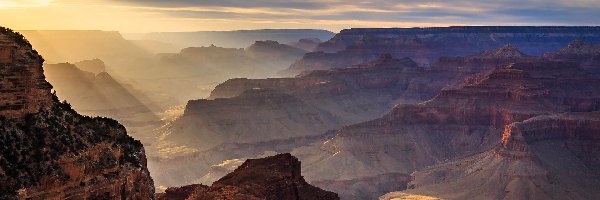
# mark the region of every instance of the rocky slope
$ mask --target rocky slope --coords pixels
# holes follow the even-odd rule
[[[317,199],[322,200],[335,199],[339,199],[337,194],[323,190],[308,184],[302,177],[300,173],[300,161],[296,158],[289,154],[280,154],[274,156],[258,159],[250,159],[246,161],[238,168],[212,184],[210,187],[202,185],[192,185],[167,189],[165,193],[157,195],[158,199],[170,200],[189,199],[262,199],[268,200],[291,199],[309,200]]]
[[[440,94],[431,100],[414,105],[398,105],[387,115],[382,118],[346,127],[338,131],[336,136],[324,143],[318,142],[310,146],[298,148],[291,152],[308,165],[302,170],[309,181],[326,180],[348,180],[375,176],[387,173],[400,173],[409,174],[425,167],[470,155],[492,148],[501,141],[502,131],[505,125],[527,119],[539,115],[572,111],[583,112],[599,110],[600,94],[597,88],[600,84],[600,79],[580,69],[576,63],[562,62],[537,61],[506,65],[496,68],[460,87],[442,90]],[[345,167],[338,167],[343,163]]]
[[[0,31],[0,47],[2,54],[0,58],[0,73],[3,77],[0,87],[2,91],[0,101],[3,106],[0,112],[0,129],[2,133],[0,137],[0,199],[116,199],[145,199],[152,198],[154,194],[153,182],[146,167],[146,160],[142,144],[127,135],[124,127],[114,120],[99,117],[93,118],[79,115],[66,103],[60,103],[55,95],[50,93],[52,86],[44,80],[42,65],[43,59],[20,34],[15,33],[3,27]]]
[[[600,41],[599,27],[441,27],[439,28],[356,28],[343,30],[330,40],[322,43],[311,53],[307,53],[303,58],[292,65],[284,73],[295,74],[307,70],[334,68],[363,63],[373,59],[383,53],[389,53],[396,57],[408,57],[420,64],[428,64],[432,63],[441,56],[463,56],[475,54],[486,50],[500,47],[506,44],[513,44],[527,54],[539,56],[546,52],[557,50],[576,38],[582,38],[586,40],[596,42]]]
[[[502,137],[502,142],[497,148],[466,158],[432,167],[415,174],[415,179],[410,185],[413,189],[404,192],[415,194],[423,194],[440,197],[444,199],[593,199],[600,196],[600,164],[599,160],[600,132],[600,115],[597,111],[590,113],[575,113],[548,115],[540,116],[506,125]]]

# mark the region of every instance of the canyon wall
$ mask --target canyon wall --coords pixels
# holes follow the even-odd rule
[[[506,44],[514,44],[526,54],[539,56],[546,52],[555,51],[563,47],[576,38],[581,38],[593,42],[600,41],[599,27],[501,27],[471,26],[467,27],[412,28],[355,28],[343,30],[331,39],[322,43],[311,53],[307,53],[302,59],[291,65],[289,69],[282,73],[287,74],[295,74],[307,70],[334,68],[363,63],[373,59],[383,53],[389,53],[396,57],[408,57],[423,65],[431,64],[438,58],[442,56],[462,56],[476,54],[483,51],[500,47]]]

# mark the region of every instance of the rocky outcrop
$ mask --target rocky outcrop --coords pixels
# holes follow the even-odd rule
[[[0,73],[3,77],[0,81],[0,88],[2,92],[0,94],[0,116],[19,118],[42,109],[46,110],[50,108],[52,104],[50,93],[52,86],[44,80],[43,70],[41,66],[44,60],[32,47],[28,42],[21,34],[13,32],[10,29],[0,28]]]
[[[302,177],[300,173],[300,161],[296,158],[289,154],[281,154],[273,156],[259,159],[249,159],[234,171],[215,182],[209,187],[201,185],[196,185],[186,186],[179,188],[168,188],[164,194],[158,194],[158,199],[229,199],[263,199],[267,200],[290,199],[317,199],[321,200],[334,199],[339,199],[337,194],[323,190],[308,184]]]
[[[415,174],[415,179],[409,186],[415,189],[404,191],[408,193],[431,195],[447,199],[592,199],[600,195],[599,190],[600,176],[598,176],[600,168],[599,156],[600,136],[600,116],[598,112],[589,113],[574,113],[545,115],[510,124],[505,127],[502,142],[498,147],[463,159],[429,168]]]
[[[0,198],[5,199],[133,199],[145,199],[152,198],[154,194],[153,182],[146,167],[146,159],[142,144],[128,136],[124,127],[112,119],[97,117],[93,118],[77,114],[66,102],[60,103],[55,95],[50,93],[51,85],[45,81],[42,69],[42,59],[20,35],[3,28],[0,37],[3,41],[0,45],[0,49],[12,49],[10,54],[13,59],[1,58],[2,67],[11,70],[0,70],[3,82],[11,85],[0,84],[2,98],[0,104],[5,105],[13,105],[13,99],[19,99],[24,106],[0,114],[0,183]]]
[[[292,65],[284,73],[295,74],[307,70],[337,68],[366,62],[375,58],[383,53],[390,53],[395,57],[408,57],[420,64],[431,64],[438,58],[444,56],[461,56],[472,55],[487,50],[500,47],[506,44],[513,44],[527,54],[539,56],[546,52],[554,51],[563,47],[573,39],[581,37],[588,41],[600,42],[599,27],[482,27],[472,26],[470,27],[446,27],[424,28],[355,28],[343,30],[330,40],[322,43],[312,52],[306,54],[303,58]]]

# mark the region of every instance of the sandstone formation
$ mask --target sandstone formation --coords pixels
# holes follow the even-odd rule
[[[127,135],[124,127],[112,119],[97,117],[93,118],[77,114],[66,102],[61,103],[56,96],[50,93],[51,85],[44,80],[42,65],[43,59],[20,34],[13,32],[9,29],[2,28],[0,36],[2,52],[6,52],[0,59],[0,73],[2,77],[0,104],[8,106],[0,114],[0,183],[0,199],[148,199],[154,196],[153,182],[146,167],[146,158],[142,144]]]
[[[457,27],[421,28],[355,28],[343,30],[331,39],[322,43],[312,52],[306,54],[303,58],[292,65],[283,73],[288,74],[295,74],[307,70],[335,68],[363,63],[373,59],[383,53],[390,53],[395,57],[408,57],[420,64],[431,64],[438,58],[442,56],[462,56],[475,54],[487,50],[500,47],[506,44],[513,44],[527,54],[539,56],[546,52],[558,50],[574,39],[579,38],[594,42],[600,42],[599,27],[478,27],[474,26],[464,27],[456,26]]]
[[[238,168],[212,184],[210,187],[202,185],[193,185],[167,189],[165,193],[157,195],[158,199],[170,200],[187,199],[230,199],[234,200],[251,199],[277,200],[284,199],[315,200],[339,199],[337,194],[323,190],[308,184],[302,177],[300,173],[300,161],[296,158],[289,154],[281,154],[259,159],[250,159],[246,161]]]

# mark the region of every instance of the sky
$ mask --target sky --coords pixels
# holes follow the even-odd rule
[[[0,26],[4,26],[17,30],[110,30],[128,33],[230,30],[293,28],[325,29],[336,32],[342,29],[356,27],[420,27],[466,25],[600,25],[600,0],[483,0],[479,1],[469,0],[447,1],[413,0],[288,0],[116,0],[0,0]]]

